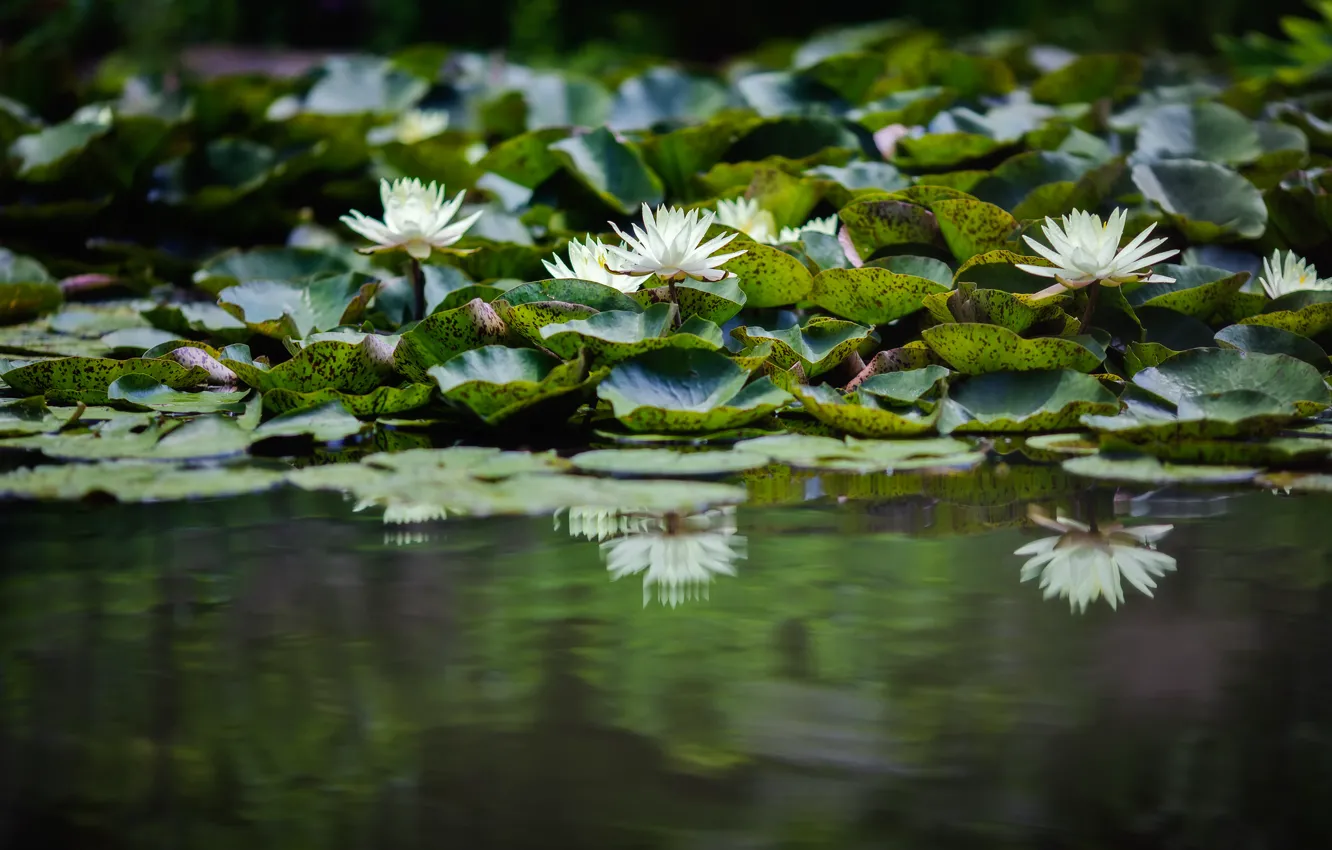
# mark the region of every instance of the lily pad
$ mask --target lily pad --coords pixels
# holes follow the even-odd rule
[[[1243,483],[1252,479],[1259,473],[1258,469],[1242,467],[1176,465],[1162,462],[1154,457],[1115,457],[1103,455],[1071,458],[1063,463],[1063,468],[1073,474],[1096,479],[1156,485],[1179,484],[1201,485]]]
[[[860,473],[901,471],[924,468],[973,466],[984,458],[968,442],[953,438],[904,439],[888,441],[866,441],[853,438],[842,439],[820,436],[785,434],[748,440],[736,444],[735,451],[763,455],[772,461],[800,468]]]
[[[241,380],[262,392],[280,388],[303,393],[330,390],[353,394],[368,393],[384,381],[393,370],[393,353],[377,336],[369,335],[358,344],[330,340],[313,343],[302,349],[289,360],[270,368],[229,358],[222,361],[223,365],[233,369]]]
[[[748,348],[770,340],[773,346],[769,361],[780,369],[789,369],[798,362],[807,378],[812,378],[838,365],[873,334],[872,329],[850,322],[824,317],[814,317],[804,326],[771,331],[756,327],[743,326],[732,330],[732,336]]]
[[[402,336],[393,355],[393,366],[414,383],[431,383],[429,368],[444,363],[459,353],[488,345],[503,343],[508,335],[508,329],[494,307],[478,298],[461,307],[432,314]],[[307,391],[324,387],[291,388]],[[380,381],[376,381],[359,392],[367,391]],[[510,295],[526,287],[520,287],[511,291]]]
[[[682,319],[687,320],[695,317],[720,325],[737,315],[747,302],[747,296],[738,284],[736,278],[725,278],[715,282],[687,280],[675,285],[675,294]],[[642,289],[630,295],[634,300],[645,307],[653,303],[670,302],[672,292],[668,286]]]
[[[195,284],[206,291],[216,295],[228,287],[255,280],[286,281],[297,281],[323,275],[340,275],[352,270],[346,259],[331,252],[314,248],[276,247],[228,251],[205,262],[193,276]]]
[[[857,392],[845,397],[828,385],[796,388],[796,396],[810,415],[843,433],[858,437],[879,439],[902,437],[912,437],[934,432],[939,410],[925,415],[916,409],[894,405],[879,396]]]
[[[1186,158],[1234,165],[1256,160],[1264,151],[1257,127],[1242,114],[1222,104],[1209,102],[1191,104],[1164,104],[1147,113],[1139,127],[1136,144],[1136,159],[1153,160]]]
[[[600,127],[590,132],[579,134],[550,144],[549,149],[568,171],[582,182],[609,206],[625,214],[633,214],[645,203],[654,207],[663,200],[663,186],[661,180],[647,166],[640,152],[632,145],[620,142],[608,128]]]
[[[353,415],[364,417],[390,415],[422,407],[430,401],[434,388],[424,384],[410,384],[402,387],[380,386],[366,394],[352,394],[330,389],[302,392],[279,387],[264,392],[263,403],[265,409],[280,413],[317,407],[336,401]]]
[[[918,138],[905,137],[898,140],[896,155],[893,160],[894,164],[903,167],[933,170],[953,168],[990,155],[1004,148],[1009,143],[982,135],[962,132],[929,134]]]
[[[1024,339],[1016,333],[998,325],[957,323],[940,325],[923,330],[922,337],[927,345],[953,368],[965,374],[974,375],[1005,371],[1020,372],[1068,369],[1084,372],[1092,372],[1106,358],[1103,346],[1093,338],[1086,336],[1071,338],[1047,337]]]
[[[905,200],[886,199],[856,201],[841,209],[838,215],[854,249],[860,258],[868,259],[878,250],[888,246],[911,245],[927,245],[942,248],[946,247],[939,225],[933,213],[927,207]]]
[[[931,364],[920,368],[872,375],[859,382],[856,388],[859,392],[875,396],[895,404],[904,405],[914,404],[939,386],[941,381],[947,378],[949,371],[943,367]]]
[[[930,205],[942,236],[949,249],[960,262],[993,250],[1003,250],[1008,243],[1009,237],[1018,229],[1018,222],[1013,216],[998,206],[973,199],[938,200]]]
[[[189,392],[174,390],[151,377],[141,373],[131,373],[115,380],[107,388],[106,395],[110,401],[122,400],[146,408],[165,413],[188,414],[213,413],[217,412],[240,413],[244,408],[243,401],[249,392],[237,390]]]
[[[1174,279],[1174,283],[1145,283],[1124,292],[1126,299],[1132,307],[1157,307],[1169,309],[1206,321],[1224,308],[1231,298],[1249,278],[1249,272],[1232,273],[1206,266],[1183,266],[1162,263],[1155,268],[1155,272]]]
[[[1267,222],[1267,209],[1260,191],[1239,173],[1219,164],[1189,159],[1176,159],[1136,165],[1132,170],[1133,181],[1146,198],[1156,203],[1173,218],[1179,228],[1194,242],[1222,241],[1228,239],[1255,239],[1263,235]]]
[[[1047,296],[1037,301],[1031,295],[1009,293],[1001,290],[978,289],[973,284],[963,283],[954,291],[927,296],[923,301],[924,306],[936,320],[945,323],[976,323],[1000,326],[1019,334],[1027,331],[1039,322],[1060,321],[1064,316],[1062,307],[1068,300],[1067,296]]]
[[[0,496],[12,498],[77,500],[96,494],[108,495],[122,502],[152,502],[233,496],[272,489],[284,483],[285,472],[255,466],[235,465],[188,469],[132,461],[92,464],[47,465],[16,470],[0,476]]]
[[[338,401],[334,400],[312,408],[291,410],[265,422],[253,431],[253,439],[257,441],[270,438],[307,436],[320,443],[339,441],[356,434],[369,427],[368,423],[362,423]]]
[[[1114,415],[1119,409],[1118,399],[1094,377],[1070,370],[1037,372],[999,373],[976,376],[951,386],[939,420],[940,433],[1002,433],[1070,430],[1078,428],[1081,415],[1087,414]]]
[[[701,350],[670,349],[646,353],[616,366],[598,388],[598,395],[610,403],[617,419],[629,429],[640,432],[695,433],[737,428],[766,417],[791,401],[790,395],[774,386],[768,378],[762,376],[745,386],[750,374],[723,354]]]
[[[1136,85],[1142,74],[1142,61],[1136,55],[1104,53],[1084,55],[1055,70],[1046,73],[1032,84],[1031,93],[1034,100],[1056,104],[1088,103],[1107,97],[1112,97]]]
[[[794,304],[808,297],[812,286],[812,277],[808,268],[796,258],[774,247],[736,240],[730,247],[736,250],[744,249],[745,253],[724,263],[721,268],[736,275],[739,287],[746,296],[746,305],[752,308],[776,307]]]
[[[1332,328],[1332,292],[1319,291],[1292,292],[1269,302],[1262,313],[1242,319],[1240,325],[1259,325],[1278,328],[1306,337],[1314,337]]]
[[[716,324],[697,318],[692,319],[677,330],[672,329],[677,312],[673,304],[654,304],[643,312],[605,311],[586,318],[548,325],[540,329],[545,347],[564,359],[573,358],[581,347],[587,349],[595,365],[610,365],[648,351],[666,348],[691,348],[716,350],[725,346],[721,330]]]
[[[62,359],[36,362],[4,373],[2,377],[12,387],[21,392],[32,395],[47,393],[61,394],[72,398],[86,393],[103,394],[112,382],[126,375],[139,374],[149,377],[173,389],[184,389],[204,384],[208,377],[207,372],[197,367],[186,367],[173,360],[135,358],[121,361],[97,358],[71,357]]]
[[[1238,324],[1226,327],[1215,335],[1216,342],[1223,347],[1238,349],[1242,351],[1266,354],[1284,354],[1305,362],[1326,373],[1332,365],[1326,352],[1317,344],[1305,337],[1276,327],[1256,324]]]
[[[764,466],[770,461],[765,455],[738,451],[711,451],[685,452],[668,449],[648,449],[601,450],[585,452],[572,458],[573,465],[581,471],[618,477],[647,478],[688,478],[725,476]]]
[[[250,443],[250,434],[232,419],[220,416],[204,416],[187,421],[173,420],[150,424],[145,430],[135,430],[135,420],[111,420],[91,432],[50,434],[11,440],[6,445],[36,450],[51,458],[83,461],[129,459],[174,460],[200,460],[233,456],[244,452]]]
[[[290,337],[299,339],[313,332],[359,322],[364,315],[367,304],[379,287],[379,281],[357,272],[316,278],[301,284],[275,280],[252,280],[223,290],[219,295],[219,305],[257,333],[279,339]]]
[[[0,400],[0,438],[53,432],[59,429],[66,423],[67,419],[56,415],[47,407],[42,396],[34,396],[29,398]]]
[[[446,399],[468,409],[488,425],[496,425],[517,413],[544,401],[566,395],[582,387],[587,373],[586,361],[579,359],[566,363],[539,351],[492,345],[465,352],[438,366],[431,367],[429,373]]]
[[[898,274],[883,268],[865,267],[857,269],[827,269],[814,277],[810,299],[812,303],[838,316],[869,325],[885,324],[919,310],[922,306],[924,297],[933,293],[946,292],[950,286],[910,274]]]

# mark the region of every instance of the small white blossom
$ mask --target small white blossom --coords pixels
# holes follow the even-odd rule
[[[458,222],[450,223],[461,205],[465,192],[461,192],[451,201],[444,201],[444,187],[433,182],[426,186],[416,179],[403,179],[392,182],[381,180],[380,191],[384,212],[383,222],[375,220],[355,210],[339,219],[357,233],[377,244],[361,251],[367,253],[401,249],[417,260],[425,260],[433,249],[443,249],[455,244],[481,215],[480,211]]]
[[[739,198],[734,200],[721,200],[717,202],[717,221],[721,224],[743,232],[756,241],[769,244],[773,242],[777,228],[773,214],[760,206],[756,199]]]
[[[1273,299],[1296,291],[1325,291],[1332,290],[1332,280],[1319,280],[1315,267],[1291,251],[1285,252],[1284,259],[1280,250],[1273,252],[1272,258],[1263,260],[1263,273],[1258,280],[1268,296]]]
[[[405,145],[411,145],[438,135],[446,130],[449,124],[449,115],[447,111],[437,110],[413,110],[402,113],[392,124],[373,128],[367,134],[368,144],[380,145],[395,141]]]
[[[721,235],[705,242],[703,240],[714,219],[713,212],[685,211],[678,208],[661,206],[654,213],[645,202],[642,208],[643,226],[632,225],[634,236],[625,235],[613,222],[612,227],[625,243],[625,247],[607,246],[611,268],[615,274],[638,275],[654,274],[664,281],[679,281],[687,277],[700,280],[716,281],[732,275],[718,267],[727,261],[744,254],[745,250],[712,255],[737,237],[735,233]]]
[[[778,241],[783,243],[799,241],[804,233],[809,232],[824,234],[829,236],[836,237],[838,232],[839,223],[836,214],[827,217],[811,219],[803,224],[799,228],[785,227],[781,230]]]
[[[597,238],[589,236],[583,243],[573,240],[568,243],[569,265],[556,254],[549,260],[543,260],[543,264],[552,278],[586,280],[611,286],[625,293],[637,290],[651,275],[631,276],[611,273],[607,268],[608,258],[607,247]]]
[[[1038,578],[1046,599],[1058,596],[1069,598],[1071,610],[1082,612],[1098,598],[1104,597],[1113,609],[1124,600],[1121,578],[1126,580],[1149,598],[1156,585],[1154,578],[1176,569],[1176,559],[1149,547],[1174,528],[1170,525],[1126,527],[1120,524],[1105,526],[1093,531],[1089,526],[1061,516],[1054,521],[1033,510],[1032,519],[1040,525],[1062,533],[1058,536],[1039,539],[1016,550],[1015,555],[1031,556],[1021,569],[1021,580],[1025,582]]]
[[[1062,224],[1051,217],[1042,226],[1042,231],[1049,243],[1049,247],[1028,236],[1023,236],[1031,248],[1055,266],[1049,267],[1021,264],[1016,267],[1034,275],[1054,278],[1058,283],[1037,294],[1043,296],[1083,287],[1097,281],[1110,286],[1136,281],[1173,283],[1175,279],[1143,271],[1153,264],[1174,256],[1177,249],[1149,254],[1165,242],[1164,238],[1146,241],[1155,225],[1151,225],[1120,250],[1119,245],[1126,219],[1126,212],[1120,207],[1103,223],[1098,215],[1076,210],[1062,217]]]

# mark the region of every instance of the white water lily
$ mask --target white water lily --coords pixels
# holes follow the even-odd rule
[[[407,145],[415,144],[443,133],[449,125],[449,115],[447,111],[437,110],[419,110],[413,109],[403,113],[390,125],[372,128],[367,135],[367,142],[373,145],[380,145],[395,141]]]
[[[566,515],[569,535],[599,542],[623,534],[646,532],[652,527],[652,517],[645,515],[640,512],[600,507],[574,506],[567,509]],[[554,528],[558,531],[561,526],[562,511],[556,511],[554,515]]]
[[[717,221],[721,224],[743,232],[756,241],[764,243],[773,243],[776,232],[776,223],[772,213],[760,206],[757,200],[745,198],[739,198],[734,200],[718,200],[717,205]]]
[[[733,275],[718,267],[727,261],[744,254],[744,250],[718,254],[713,253],[731,242],[737,234],[725,234],[704,242],[704,238],[714,219],[714,213],[661,206],[654,213],[646,203],[642,207],[643,226],[632,225],[633,237],[626,234],[611,222],[612,229],[627,243],[623,247],[607,246],[612,273],[628,275],[657,275],[662,281],[679,281],[687,277],[699,280],[716,281]]]
[[[645,521],[640,528],[601,543],[601,552],[613,580],[643,572],[643,605],[648,605],[655,586],[659,602],[675,607],[689,599],[707,598],[707,588],[717,575],[735,576],[735,561],[746,557],[746,539],[736,533],[735,509],[731,507],[685,516],[675,514],[639,515],[637,519]]]
[[[811,219],[797,228],[783,227],[777,241],[782,243],[799,241],[804,233],[811,232],[836,237],[838,232],[839,222],[836,214],[822,218]]]
[[[1175,279],[1143,271],[1154,264],[1178,254],[1177,249],[1150,254],[1165,242],[1164,238],[1146,241],[1156,224],[1151,225],[1121,249],[1119,245],[1126,221],[1126,211],[1119,207],[1103,223],[1098,215],[1076,210],[1062,217],[1062,224],[1050,216],[1041,227],[1049,246],[1027,236],[1023,238],[1033,250],[1052,263],[1053,267],[1017,264],[1020,269],[1034,275],[1056,278],[1057,284],[1037,293],[1038,297],[1084,287],[1096,281],[1112,286],[1135,281],[1173,283]]]
[[[1030,557],[1021,570],[1021,581],[1026,582],[1038,577],[1046,599],[1058,596],[1069,598],[1071,610],[1082,612],[1099,597],[1104,597],[1113,609],[1124,600],[1121,578],[1149,597],[1156,586],[1154,579],[1176,569],[1176,559],[1154,549],[1152,545],[1173,529],[1172,525],[1156,525],[1128,527],[1118,523],[1097,528],[1060,516],[1053,521],[1034,509],[1030,517],[1040,526],[1061,532],[1058,536],[1042,538],[1017,549],[1014,554]]]
[[[419,179],[402,179],[395,181],[381,180],[380,193],[384,209],[383,222],[371,218],[356,210],[340,219],[348,227],[376,244],[372,247],[360,249],[363,253],[403,249],[415,260],[425,260],[433,249],[445,249],[457,242],[481,215],[479,211],[457,222],[452,221],[462,203],[465,191],[446,202],[444,196],[445,187],[434,182],[424,186]]]
[[[1269,297],[1274,299],[1293,292],[1302,291],[1332,291],[1332,279],[1320,280],[1315,267],[1291,251],[1282,252],[1277,249],[1270,259],[1263,259],[1263,272],[1258,281]]]
[[[650,275],[632,276],[612,273],[607,267],[608,259],[607,247],[599,239],[590,236],[582,243],[575,240],[568,243],[569,265],[565,263],[558,255],[552,256],[551,260],[543,260],[543,264],[552,278],[586,280],[611,286],[623,292],[635,292]]]

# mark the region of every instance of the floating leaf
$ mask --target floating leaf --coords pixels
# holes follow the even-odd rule
[[[262,392],[280,388],[305,393],[328,389],[353,394],[367,393],[383,382],[393,369],[393,353],[377,336],[369,335],[358,344],[329,340],[313,343],[302,349],[289,360],[265,370],[256,364],[225,358],[222,363],[235,371],[241,380]]]
[[[1024,372],[1063,369],[1091,372],[1104,360],[1104,348],[1091,337],[1064,338],[1048,337],[1025,339],[1004,327],[995,325],[958,323],[940,325],[925,329],[922,336],[927,345],[952,367],[965,374],[975,375],[1004,371]]]
[[[152,502],[232,496],[268,490],[281,485],[284,480],[284,472],[251,466],[219,466],[196,469],[186,469],[141,462],[117,462],[115,463],[48,465],[14,471],[0,476],[0,495],[11,498],[78,500],[94,494],[106,494],[122,502]]]
[[[496,425],[517,413],[541,402],[566,395],[582,387],[587,369],[585,361],[580,359],[566,363],[539,351],[491,345],[462,353],[442,365],[431,367],[429,373],[446,399],[469,409],[486,424]]]
[[[912,408],[897,406],[878,396],[856,393],[844,398],[836,389],[826,385],[795,388],[796,396],[810,415],[841,432],[858,437],[878,439],[920,435],[933,432],[938,418],[938,410],[926,415]]]
[[[52,413],[40,395],[28,398],[0,400],[0,438],[52,432],[57,430],[65,424],[66,420]]]
[[[583,320],[577,319],[545,326],[540,331],[547,348],[562,358],[573,358],[580,348],[586,348],[596,365],[610,365],[648,351],[666,348],[692,348],[714,350],[722,348],[724,343],[720,328],[713,323],[695,317],[673,332],[672,327],[677,312],[672,304],[656,304],[641,313],[622,311],[605,311]]]
[[[1063,468],[1073,474],[1097,479],[1156,485],[1179,484],[1197,485],[1242,483],[1251,480],[1260,470],[1240,467],[1204,466],[1183,466],[1164,463],[1153,457],[1129,457],[1121,458],[1099,455],[1073,458],[1063,463]]]
[[[774,346],[770,361],[783,370],[799,363],[807,377],[814,377],[836,366],[874,334],[871,329],[854,323],[825,317],[814,317],[804,326],[771,331],[756,327],[740,327],[732,330],[732,336],[748,347],[770,340]]]
[[[1193,159],[1233,165],[1252,161],[1264,153],[1257,128],[1242,114],[1219,103],[1204,102],[1193,104],[1168,104],[1157,107],[1145,116],[1138,130],[1136,157],[1147,160],[1176,159]]]
[[[217,391],[186,392],[174,390],[151,377],[141,373],[132,373],[114,380],[106,390],[107,398],[113,401],[120,400],[161,412],[179,414],[224,412],[239,413],[244,409],[243,401],[248,393],[244,391]]]
[[[901,471],[928,468],[973,466],[984,458],[968,442],[954,438],[908,439],[885,441],[866,441],[850,438],[845,440],[822,436],[785,434],[742,441],[735,446],[735,451],[763,455],[772,461],[802,468],[859,473]]]
[[[572,457],[573,465],[581,471],[622,477],[645,478],[690,478],[723,476],[761,467],[768,463],[767,456],[740,451],[714,451],[684,452],[668,449],[591,450]]]
[[[265,422],[253,431],[253,440],[258,440],[281,437],[294,437],[307,436],[318,442],[331,442],[344,439],[358,433],[369,426],[353,416],[339,401],[334,400],[312,408],[291,410]]]
[[[1226,327],[1215,335],[1216,341],[1223,347],[1234,348],[1242,351],[1266,354],[1284,354],[1305,362],[1326,373],[1332,365],[1325,351],[1318,345],[1307,338],[1277,327],[1254,324],[1238,324]]]
[[[0,324],[7,324],[26,320],[58,309],[63,302],[63,296],[60,288],[44,267],[37,261],[0,248]]]
[[[746,253],[728,261],[720,267],[736,275],[738,279],[737,283],[746,296],[746,305],[752,308],[784,306],[794,304],[808,297],[812,284],[811,272],[796,258],[776,248],[751,242],[741,244],[737,242],[728,247],[738,250],[743,247]]]
[[[901,371],[873,374],[857,382],[856,388],[861,393],[875,396],[898,405],[907,405],[914,404],[937,387],[949,375],[949,371],[941,366],[931,364],[919,368]]]
[[[750,374],[721,354],[700,350],[674,349],[650,352],[616,366],[598,388],[598,395],[611,403],[616,418],[631,430],[643,432],[678,433],[698,433],[740,427],[769,415],[790,401],[789,394],[774,387],[769,379],[762,377],[745,386]]]
[[[642,204],[658,205],[664,196],[662,182],[647,166],[638,150],[630,144],[620,142],[608,128],[600,127],[593,131],[577,135],[553,143],[548,147],[570,172],[589,188],[609,206],[625,214],[635,213]]]
[[[302,285],[275,280],[254,280],[224,289],[219,295],[220,306],[230,312],[255,332],[278,339],[303,337],[317,330],[326,330],[342,325],[358,322],[364,314],[366,305],[380,284],[375,279],[357,272],[311,279]]]
[[[1089,54],[1077,58],[1060,68],[1043,75],[1032,84],[1031,93],[1035,100],[1056,104],[1089,103],[1104,97],[1114,97],[1119,93],[1136,85],[1142,74],[1142,62],[1138,57],[1125,54]]]
[[[840,210],[838,214],[856,252],[862,259],[868,259],[879,249],[888,246],[925,244],[940,247],[945,246],[938,223],[930,209],[906,200],[864,200],[854,202]]]
[[[1001,208],[978,200],[962,199],[936,201],[930,205],[943,238],[949,249],[960,262],[993,250],[1000,250],[1006,245],[1009,237],[1019,226],[1015,218]]]
[[[350,394],[331,389],[325,389],[309,392],[300,392],[280,387],[268,390],[263,397],[264,408],[279,413],[317,407],[336,401],[353,415],[364,417],[390,415],[418,408],[428,403],[433,393],[433,387],[425,384],[410,384],[403,387],[381,386],[366,394]]]
[[[428,371],[430,367],[444,363],[459,353],[480,347],[504,342],[508,334],[508,329],[494,308],[478,298],[461,307],[432,314],[403,335],[393,355],[393,366],[414,383],[426,383],[431,381]],[[307,391],[323,387],[290,388]],[[367,391],[379,381],[358,391]],[[523,286],[508,293],[511,295]]]
[[[20,392],[35,395],[46,393],[54,393],[76,396],[86,393],[104,394],[108,386],[117,379],[130,374],[142,374],[175,389],[184,389],[202,384],[207,380],[207,373],[203,369],[186,367],[172,360],[138,358],[120,361],[100,358],[71,357],[62,359],[37,362],[5,372],[2,377],[11,386]]]
[[[939,429],[942,433],[1031,432],[1077,429],[1082,414],[1114,415],[1119,409],[1118,399],[1094,377],[1069,370],[1035,372],[1001,373],[976,376],[951,386],[939,420]]]
[[[816,305],[837,316],[870,325],[886,324],[921,309],[925,295],[946,291],[949,286],[910,274],[899,274],[880,268],[864,267],[857,269],[828,269],[814,276],[810,300]]]
[[[205,262],[193,277],[195,284],[214,295],[229,287],[253,280],[297,281],[323,275],[338,275],[351,271],[346,258],[325,250],[308,248],[279,247],[228,251]]]
[[[1228,238],[1256,239],[1264,233],[1267,221],[1267,209],[1260,191],[1240,174],[1219,164],[1195,160],[1177,159],[1136,165],[1132,170],[1133,181],[1147,199],[1155,202],[1172,217],[1183,232],[1194,242],[1216,241]]]
[[[1318,291],[1306,291],[1286,294],[1269,302],[1262,313],[1242,319],[1240,324],[1266,326],[1282,329],[1306,337],[1314,337],[1332,328],[1332,292]]]
[[[918,138],[905,137],[898,140],[896,157],[892,161],[898,166],[923,169],[943,169],[956,167],[968,162],[986,157],[1004,148],[1007,142],[982,135],[958,132],[929,134]]]
[[[715,282],[687,280],[676,284],[675,293],[682,320],[697,318],[720,325],[737,315],[747,302],[747,296],[737,283],[737,278],[725,278]],[[671,290],[667,285],[633,292],[630,297],[645,307],[652,303],[670,302]]]
[[[999,290],[979,289],[970,284],[961,284],[957,290],[928,296],[923,301],[924,306],[936,320],[946,323],[977,323],[998,325],[1021,335],[1039,322],[1058,321],[1064,317],[1062,307],[1068,300],[1067,296],[1047,296],[1037,300],[1026,294],[1014,294]]]
[[[1175,279],[1174,283],[1143,283],[1125,292],[1128,303],[1134,307],[1160,307],[1205,320],[1222,310],[1249,277],[1247,272],[1232,273],[1206,266],[1183,266],[1162,263],[1153,270],[1157,273]]]

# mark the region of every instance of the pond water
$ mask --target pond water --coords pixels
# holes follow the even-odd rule
[[[605,544],[569,534],[570,517],[490,518],[394,526],[334,495],[283,491],[238,499],[163,505],[5,505],[0,518],[0,845],[17,847],[360,848],[883,848],[890,847],[1265,848],[1327,846],[1332,836],[1332,549],[1327,524],[1332,500],[1264,492],[1094,490],[1045,501],[1086,519],[1173,526],[1155,544],[1172,561],[1150,599],[1126,583],[1116,610],[1099,598],[1080,614],[1023,577],[1021,548],[1053,533],[1026,522],[1027,504],[967,505],[920,497],[838,499],[807,483],[808,501],[742,507],[668,525],[697,546],[655,553],[640,527]],[[575,530],[595,531],[596,517],[573,516]],[[672,583],[683,571],[710,582]]]

